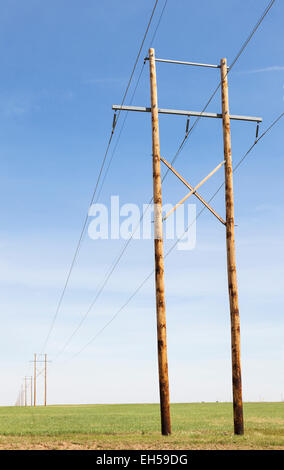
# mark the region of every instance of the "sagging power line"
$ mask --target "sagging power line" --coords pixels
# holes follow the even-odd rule
[[[116,312],[104,326],[76,353],[72,356],[71,360],[78,356],[90,346],[97,338],[118,316],[129,304],[141,290],[149,279],[153,276],[154,272],[154,268],[144,279],[130,296],[127,300]],[[233,173],[237,170],[252,151],[257,144],[266,134],[270,132],[275,125],[284,117],[284,113],[281,113],[253,144],[239,161],[233,169]],[[164,256],[164,260],[170,255],[177,245],[188,231],[192,224],[196,222],[199,217],[204,213],[207,205],[203,202],[203,207],[198,213],[194,220],[187,227],[181,236],[175,241],[171,247]],[[224,186],[224,181],[213,194],[208,201],[208,204],[212,202],[216,196]],[[222,218],[221,222],[224,223]],[[161,162],[163,159],[161,156]]]
[[[170,115],[190,115],[191,111],[160,110],[158,105],[155,50],[149,49],[150,77],[151,101],[153,158],[154,215],[156,302],[159,376],[161,421],[161,431],[163,435],[170,435],[171,429],[167,351],[166,317],[165,308],[164,273],[163,234],[162,199],[161,173],[160,166],[159,112]],[[229,112],[228,91],[228,84],[227,77],[228,73],[227,60],[222,58],[220,65],[215,67],[221,69],[222,114],[194,113],[204,118],[221,118],[223,123],[223,131],[225,166],[226,233],[227,259],[228,285],[230,304],[231,330],[232,372],[234,420],[234,428],[235,434],[244,434],[242,395],[240,351],[240,335],[237,278],[236,273],[234,226],[234,210],[231,145],[230,121],[232,117]],[[234,116],[235,120],[259,122],[263,119],[259,117]],[[168,213],[164,219],[168,217],[174,210],[198,189],[200,183]],[[223,165],[223,161],[201,182],[203,183]],[[133,107],[132,111],[147,111],[146,109]],[[206,64],[200,65],[207,68]],[[122,105],[121,110],[126,109]],[[207,66],[212,68],[212,64]]]
[[[76,260],[80,250],[81,245],[85,232],[88,220],[88,212],[84,220],[82,229],[76,246],[74,255],[72,259],[65,283],[62,291],[56,308],[55,313],[42,348],[42,351],[45,350],[51,334],[53,330],[54,326],[62,304],[66,291]],[[125,91],[122,100],[122,104],[124,103],[128,93],[136,68],[143,49],[144,44],[150,28],[158,2],[158,0],[156,0],[141,43],[133,68]],[[89,207],[93,204],[98,188],[105,164],[110,148],[113,139],[115,127],[116,127],[120,116],[120,111],[116,118],[114,126],[114,121],[104,156],[101,165],[94,190],[90,202]],[[166,1],[163,9],[161,15],[159,22],[155,31],[155,35],[158,28],[167,3]]]
[[[98,291],[90,305],[82,317],[80,321],[57,354],[55,360],[65,351],[73,338],[80,329],[102,293],[109,280],[119,263],[129,246],[145,215],[153,201],[153,197],[151,197],[146,208],[141,217],[139,222],[134,229],[132,235],[126,242],[121,251],[108,270],[101,285],[98,289]],[[174,164],[185,145],[188,138],[203,117],[208,117],[220,119],[223,115],[216,113],[205,113],[209,105],[212,101],[221,86],[221,80],[218,85],[207,101],[201,112],[173,110],[160,110],[160,112],[167,114],[179,114],[187,116],[197,116],[191,128],[187,128],[185,136],[179,146],[177,151],[171,161],[170,166]],[[231,71],[245,50],[257,30],[273,5],[276,0],[271,0],[268,5],[258,20],[256,24],[241,47],[231,64],[227,69],[226,74]],[[220,69],[221,65],[203,64],[197,64],[192,62],[175,60],[163,59],[157,59],[155,61],[177,64],[190,65]],[[143,66],[129,106],[124,106],[123,110],[127,112],[123,123],[123,126],[125,122],[129,111],[139,111],[150,112],[152,108],[146,107],[140,108],[131,106],[143,69],[144,65]],[[232,119],[239,120],[246,120],[259,123],[262,118],[253,118],[241,116],[231,116]],[[162,179],[163,184],[170,170],[169,165]],[[165,2],[158,25],[159,26],[161,18],[164,12],[167,2]],[[122,110],[120,106],[113,106],[115,112]],[[215,216],[217,212],[207,206],[207,207]],[[204,205],[204,199],[199,197],[199,199]],[[157,31],[157,27],[154,34],[155,37]],[[144,62],[149,59],[146,57],[144,61]],[[194,196],[198,197],[195,191]],[[112,159],[111,156],[110,164]]]
[[[205,116],[205,113],[202,113],[201,111],[200,116],[198,116],[198,120],[201,117],[214,117],[212,116]],[[252,147],[251,150],[255,144],[262,138],[264,134],[258,139],[258,135],[257,133],[255,143]],[[190,130],[188,125],[187,124],[186,134],[190,133]],[[226,79],[227,75],[227,68],[225,72],[224,70],[224,80]],[[270,2],[270,9],[273,4],[275,0],[271,1],[273,2]],[[192,194],[196,195],[196,190],[195,192],[193,187]],[[222,113],[222,118],[224,122],[224,113]],[[170,168],[167,164],[168,170],[170,170]],[[283,115],[283,114],[278,118],[280,119]],[[213,68],[220,68],[217,66]],[[267,14],[269,10],[268,9],[266,13]],[[161,157],[159,159],[163,161]],[[114,127],[113,125],[113,131],[114,129],[115,125]],[[218,116],[213,116],[216,117],[220,117]],[[151,111],[152,113],[152,109],[151,107]],[[204,64],[201,65],[204,66]],[[209,203],[211,201],[210,199]],[[164,162],[166,161],[165,159]],[[203,210],[205,210],[204,208]],[[229,118],[230,120],[230,117]],[[192,131],[192,128],[191,129]]]
[[[105,286],[119,262],[131,241],[131,239],[127,242],[122,251],[119,255],[114,261],[107,272],[102,284],[97,293],[94,299],[79,323],[71,334],[67,339],[63,346],[55,356],[55,361],[64,352],[72,339],[79,330],[91,311],[97,300],[103,291]],[[104,183],[108,173],[120,140],[127,119],[128,113],[126,113],[117,139],[113,150],[100,187],[96,200],[98,200],[100,196]],[[157,34],[163,16],[168,2],[168,0],[166,0],[164,4],[163,8],[160,14],[159,19],[152,37],[150,43],[153,44]],[[144,59],[141,69],[133,92],[130,101],[130,106],[134,98],[142,76],[146,61]],[[117,117],[115,122],[117,123]],[[140,221],[142,221],[143,215]],[[149,200],[149,205],[151,202]]]

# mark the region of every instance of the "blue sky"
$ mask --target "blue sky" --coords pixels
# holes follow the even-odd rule
[[[0,404],[14,404],[23,376],[32,374],[30,362],[35,352],[40,352],[56,309],[100,167],[112,124],[112,104],[120,104],[154,3],[148,0],[66,1],[11,0],[0,5],[1,83],[0,99],[1,205],[0,245],[1,253],[0,283],[2,322],[0,347],[2,386]],[[236,237],[242,341],[244,400],[279,400],[284,396],[283,297],[283,124],[282,120],[256,147],[235,175]],[[136,240],[132,243],[92,312],[63,355],[50,365],[49,403],[158,402],[154,281],[150,279],[137,296],[92,345],[76,358],[72,358],[116,312],[153,268],[153,242]],[[175,251],[166,259],[166,285],[170,384],[172,401],[231,401],[230,334],[224,229],[210,213],[204,213],[197,221],[197,245],[195,250],[186,252]],[[231,62],[268,3],[263,0],[169,1],[154,43],[157,57],[218,64],[223,56]],[[229,76],[230,113],[263,116],[263,130],[283,111],[284,81],[283,2],[277,1]],[[151,141],[151,115],[130,112],[99,200],[108,205],[111,195],[119,195],[122,203],[147,204],[152,194]],[[124,240],[93,241],[86,236],[46,351],[52,361],[85,312],[109,267],[124,245]],[[157,64],[159,107],[166,108],[201,110],[219,81],[219,70]],[[222,126],[220,121],[202,119],[174,166],[195,185],[222,160]],[[186,121],[183,117],[160,116],[161,153],[170,161],[184,136]],[[255,139],[255,123],[232,122],[232,151],[234,164],[242,157]],[[185,195],[184,188],[172,175],[163,184],[163,201],[175,203]],[[146,63],[133,104],[149,107],[149,71]],[[128,98],[128,103],[157,21],[164,2],[160,1]],[[199,191],[208,200],[223,179],[222,169]],[[224,194],[222,190],[212,204],[224,218]],[[207,111],[221,112],[220,94],[216,94]]]

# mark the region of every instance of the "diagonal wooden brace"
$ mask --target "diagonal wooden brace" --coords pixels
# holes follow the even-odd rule
[[[218,214],[203,198],[199,193],[195,191],[193,194],[201,201],[204,205],[222,224],[226,225],[226,223],[224,219],[220,216]],[[193,190],[194,188],[173,168],[171,164],[164,159],[165,158],[160,157],[161,161],[173,172],[188,189]]]
[[[172,212],[173,212],[182,204],[193,194],[195,194],[196,190],[202,185],[214,174],[224,165],[225,161],[225,160],[222,162],[208,175],[194,188],[190,191],[190,193],[185,196],[182,200],[177,203],[175,207],[170,210],[163,219],[164,222]]]

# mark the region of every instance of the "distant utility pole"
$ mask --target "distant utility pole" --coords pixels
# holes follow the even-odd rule
[[[24,404],[24,389],[22,384],[21,386],[21,406],[25,405]]]
[[[37,360],[37,356],[35,352],[34,357],[34,407],[36,407],[36,387],[37,371],[36,364]]]
[[[44,356],[43,360],[37,358],[37,355],[35,352],[34,356],[34,360],[32,361],[34,364],[34,401],[33,405],[36,406],[36,392],[37,384],[36,386],[37,372],[37,364],[40,363],[44,363],[44,406],[47,406],[47,363],[51,361],[47,361],[47,354],[39,354],[38,356]],[[31,384],[32,382],[32,376],[31,378]]]
[[[21,402],[21,398],[20,397],[21,393],[19,391],[18,393],[17,399],[15,405],[16,406],[20,406]]]
[[[32,375],[30,378],[30,383],[31,397],[30,396],[31,404],[31,408],[33,404],[33,402],[32,397],[33,399],[33,394],[32,379]]]
[[[44,361],[45,365],[45,388],[44,401],[44,405],[47,406],[47,354],[45,354],[45,356],[43,357],[45,357]]]
[[[32,391],[33,393],[32,386],[32,376],[26,376],[24,377],[25,385],[24,389],[25,391],[25,406],[28,406],[28,379],[30,379],[30,384],[31,396],[30,394],[31,405],[32,407]]]
[[[25,377],[24,381],[25,379],[25,407],[27,407],[27,377]]]
[[[155,49],[150,49],[148,58],[150,65],[151,107],[121,106],[113,105],[112,110],[143,112],[151,112],[152,118],[153,172],[154,201],[155,253],[156,299],[158,343],[158,354],[162,434],[171,434],[169,395],[165,303],[163,249],[163,233],[162,222],[192,195],[198,198],[202,203],[226,228],[227,266],[231,324],[232,375],[234,422],[234,433],[240,435],[244,433],[242,396],[240,350],[240,329],[238,299],[235,254],[234,220],[233,177],[231,149],[230,120],[253,122],[257,124],[257,132],[262,118],[258,117],[234,115],[229,115],[228,86],[227,78],[228,70],[226,59],[222,59],[220,65],[205,64],[155,58]],[[197,185],[192,185],[175,170],[170,163],[160,156],[160,151],[158,113],[183,116],[187,118],[186,139],[190,133],[188,129],[190,116],[194,116],[199,118],[222,119],[223,123],[224,160]],[[158,109],[156,71],[155,62],[221,69],[222,113],[211,113],[186,110],[164,109]],[[191,191],[162,219],[162,207],[161,184],[160,160]],[[225,187],[226,221],[197,193],[197,189],[202,185],[224,165],[225,171]]]

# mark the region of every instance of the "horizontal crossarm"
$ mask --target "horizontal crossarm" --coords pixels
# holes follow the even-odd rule
[[[163,59],[155,58],[155,61],[158,62],[168,63],[172,64],[176,64],[192,66],[204,67],[211,68],[220,68],[220,65],[216,65],[201,63],[192,62],[176,60]],[[145,61],[150,59],[147,57],[145,57]],[[226,68],[229,70],[229,67]]]
[[[192,116],[208,118],[214,118],[221,119],[223,118],[222,114],[218,113],[210,113],[185,110],[163,109],[159,108],[158,111],[161,114],[177,115],[188,116]],[[149,107],[123,106],[119,105],[113,105],[111,109],[116,110],[125,111],[148,112],[151,112],[151,108]],[[230,115],[230,120],[236,120],[256,122],[262,122],[262,118],[260,117],[245,116],[237,115]]]

